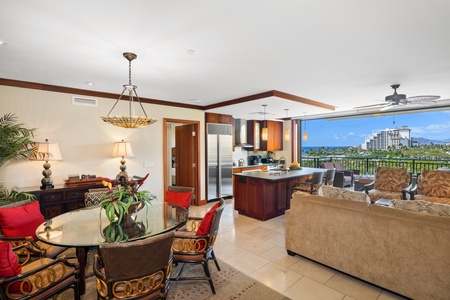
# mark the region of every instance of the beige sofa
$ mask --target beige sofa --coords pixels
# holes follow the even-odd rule
[[[415,299],[449,299],[450,291],[450,216],[434,216],[363,202],[294,193],[290,205],[290,210],[286,211],[286,249],[290,255],[298,254],[396,293]],[[403,204],[414,201],[399,201]]]

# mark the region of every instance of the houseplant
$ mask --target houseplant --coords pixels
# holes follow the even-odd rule
[[[156,196],[148,191],[144,190],[140,191],[139,189],[149,175],[148,173],[144,178],[137,180],[132,179],[123,183],[119,183],[113,180],[105,179],[102,182],[104,186],[108,187],[109,191],[103,198],[99,205],[105,210],[107,219],[112,223],[113,222],[121,223],[126,217],[126,215],[132,214],[136,209],[140,209],[145,205],[151,205],[151,201],[156,200]]]

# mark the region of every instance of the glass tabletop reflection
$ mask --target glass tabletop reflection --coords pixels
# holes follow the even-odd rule
[[[108,227],[112,226],[106,217],[105,211],[98,206],[93,206],[80,209],[63,214],[46,221],[37,228],[36,233],[37,238],[46,243],[60,246],[73,247],[94,247],[106,242],[105,235],[108,231]],[[139,239],[155,235],[172,230],[185,223],[188,216],[188,210],[177,205],[159,201],[153,201],[151,205],[147,205],[129,217],[125,222],[121,223],[121,227],[128,237],[128,241]]]

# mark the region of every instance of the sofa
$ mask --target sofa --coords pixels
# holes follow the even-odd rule
[[[450,171],[442,170],[424,170],[418,178],[417,183],[410,191],[410,199],[421,200],[440,203],[445,204],[450,204]]]
[[[367,198],[360,196],[356,200],[338,199],[334,197],[293,193],[290,205],[290,209],[286,211],[286,237],[285,244],[289,255],[297,254],[378,286],[413,299],[450,299],[450,206],[439,204],[446,209],[445,216],[433,215],[373,204],[369,204]],[[408,202],[415,204],[416,201],[392,200],[406,206]],[[360,192],[349,192],[354,193],[365,194]]]

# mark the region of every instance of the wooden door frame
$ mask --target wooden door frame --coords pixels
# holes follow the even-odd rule
[[[168,151],[167,146],[167,123],[178,123],[182,124],[187,125],[191,124],[195,126],[196,130],[197,138],[197,150],[196,157],[197,155],[196,178],[196,187],[195,185],[196,194],[195,205],[200,205],[206,201],[201,201],[201,187],[200,176],[201,160],[200,149],[201,143],[200,134],[199,129],[200,131],[200,121],[179,119],[163,118],[163,166],[164,164],[163,173],[164,190],[166,192],[168,185],[167,179],[168,171],[166,167],[168,162],[167,151]]]

